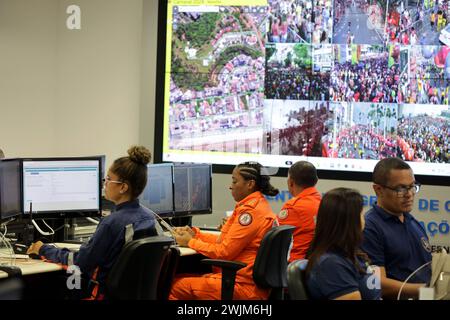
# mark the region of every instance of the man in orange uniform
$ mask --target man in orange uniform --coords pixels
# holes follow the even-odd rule
[[[266,289],[258,288],[254,282],[252,275],[254,262],[262,239],[267,231],[271,229],[276,222],[276,218],[263,194],[274,196],[279,192],[270,185],[268,176],[261,175],[261,165],[253,163],[246,163],[238,166],[233,170],[232,183],[230,189],[233,197],[237,202],[233,213],[221,230],[220,236],[202,233],[198,228],[192,228],[187,227],[177,228],[175,237],[178,244],[182,246],[187,246],[212,259],[220,259],[238,261],[248,264],[237,272],[234,293],[234,299],[267,299],[270,292]],[[195,299],[221,299],[221,274],[219,270],[213,270],[213,273],[197,276],[192,276],[175,279],[169,298],[173,300],[180,299],[184,300]]]
[[[321,199],[321,195],[315,187],[318,180],[316,169],[310,162],[304,161],[298,161],[291,166],[288,172],[288,180],[287,178],[288,189],[293,198],[285,203],[278,215],[278,221],[280,225],[291,225],[296,227],[293,234],[293,246],[290,253],[289,262],[299,259],[304,259],[314,236],[316,217]]]

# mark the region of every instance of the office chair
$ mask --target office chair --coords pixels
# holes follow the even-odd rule
[[[106,283],[106,298],[114,300],[155,300],[157,297],[157,290],[160,273],[164,261],[169,252],[169,248],[173,243],[173,239],[165,236],[155,236],[131,241],[124,246],[117,260],[109,273]]]
[[[282,300],[284,297],[284,290],[287,286],[287,274],[288,256],[292,241],[292,234],[295,227],[287,225],[275,227],[268,231],[262,240],[258,250],[253,269],[253,279],[256,285],[261,288],[272,289],[269,299]],[[221,296],[222,300],[232,300],[234,291],[234,286],[236,274],[238,270],[246,266],[246,264],[241,262],[212,259],[204,259],[202,262],[218,267],[222,268],[222,287]]]
[[[173,280],[175,276],[181,253],[179,248],[174,246],[170,248],[169,253],[163,263],[158,283],[157,298],[159,300],[168,300],[168,299],[172,285]]]
[[[300,259],[294,261],[289,264],[287,273],[288,287],[290,298],[292,300],[309,300],[309,294],[307,290],[306,281],[306,268],[309,260],[304,259]]]
[[[24,287],[23,282],[20,278],[16,277],[12,278],[1,279],[0,282],[0,300],[21,300],[23,297],[23,291]]]

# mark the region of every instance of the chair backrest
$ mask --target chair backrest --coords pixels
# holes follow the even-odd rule
[[[23,298],[23,292],[24,286],[23,282],[20,278],[16,277],[12,278],[1,279],[0,282],[0,300],[19,300]]]
[[[169,253],[163,263],[160,275],[158,284],[157,297],[158,300],[168,300],[168,299],[172,285],[173,280],[175,276],[177,268],[181,254],[179,247],[171,246]]]
[[[275,227],[268,231],[262,240],[255,261],[253,272],[253,278],[257,286],[263,288],[287,288],[287,275],[288,255],[292,241],[292,234],[295,227],[287,225]]]
[[[131,241],[125,244],[117,260],[108,275],[106,282],[106,297],[110,299],[115,299],[124,300],[131,299],[135,300],[140,299],[146,299],[153,300],[157,298],[157,287],[162,265],[169,251],[171,244],[173,244],[173,239],[165,236],[155,236]]]
[[[289,264],[287,273],[288,287],[289,295],[291,300],[308,300],[309,296],[306,285],[306,268],[309,260],[304,259],[300,259],[294,261]]]

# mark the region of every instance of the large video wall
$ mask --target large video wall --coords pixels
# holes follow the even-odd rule
[[[173,0],[168,2],[165,73],[163,161],[201,162],[232,164],[253,160],[268,166],[285,167],[300,159],[308,159],[320,169],[370,172],[378,159],[397,156],[409,161],[416,174],[450,176],[450,154],[449,145],[450,109],[449,105],[450,69],[450,9],[448,0],[313,0],[215,0]]]

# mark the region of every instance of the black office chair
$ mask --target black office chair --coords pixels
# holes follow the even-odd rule
[[[160,273],[164,261],[169,252],[170,247],[173,243],[173,239],[165,236],[155,236],[131,241],[124,246],[118,258],[110,272],[106,281],[106,298],[114,300],[153,300],[157,299],[157,290]]]
[[[9,278],[5,279],[1,279],[0,282],[0,300],[19,300],[23,299],[23,291],[24,287],[23,282],[20,278]]]
[[[158,284],[157,297],[158,300],[168,300],[172,285],[176,272],[181,254],[180,249],[177,247],[172,246],[169,251],[169,254],[167,255],[162,267],[160,275]]]
[[[289,264],[287,274],[288,285],[289,295],[291,300],[309,300],[309,295],[306,284],[306,268],[309,260],[304,259],[300,259],[294,261]]]
[[[19,300],[23,298],[23,286],[24,288],[23,282],[21,278],[22,273],[20,268],[16,266],[0,265],[0,271],[6,272],[8,275],[8,277],[0,280],[0,300]]]
[[[284,290],[287,286],[287,276],[288,254],[292,241],[292,234],[295,227],[287,225],[275,227],[268,231],[262,240],[258,250],[253,269],[253,279],[258,287],[268,289],[272,289],[269,299],[283,300],[284,296]],[[202,262],[218,267],[222,268],[222,287],[221,296],[222,300],[232,300],[234,291],[234,286],[236,274],[238,270],[246,266],[246,264],[241,262],[230,261],[214,259],[204,259]]]

